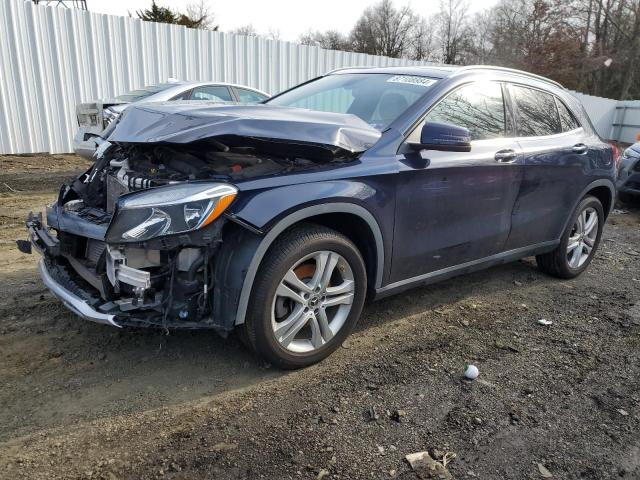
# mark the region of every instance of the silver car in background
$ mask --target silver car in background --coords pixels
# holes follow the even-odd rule
[[[165,83],[149,86],[120,95],[114,98],[79,104],[76,108],[76,113],[79,129],[74,139],[73,145],[75,153],[85,158],[91,159],[101,139],[99,134],[131,104],[154,102],[179,101],[204,101],[218,103],[241,103],[246,104],[259,103],[271,97],[264,92],[245,86],[226,83],[198,82],[168,81]]]
[[[617,185],[619,200],[625,203],[632,203],[640,201],[640,133],[637,137],[639,141],[625,150],[622,156],[618,173]]]

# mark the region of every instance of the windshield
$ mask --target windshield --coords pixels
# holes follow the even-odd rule
[[[427,90],[438,80],[420,76],[366,73],[368,74],[336,74],[323,77],[284,93],[266,102],[270,104],[329,112],[354,114],[375,128],[382,131],[428,91]]]
[[[131,91],[124,94],[116,97],[116,100],[124,102],[135,102],[145,98],[154,94],[176,86],[178,84],[174,82],[175,83],[166,83],[155,85],[150,86],[146,86],[141,89]]]

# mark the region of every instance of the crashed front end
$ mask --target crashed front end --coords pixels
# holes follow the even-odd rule
[[[41,215],[30,215],[27,221],[30,244],[43,255],[38,268],[45,285],[75,313],[86,319],[115,326],[202,327],[217,328],[212,318],[211,290],[213,278],[213,258],[220,244],[224,220],[218,218],[235,197],[237,190],[233,185],[204,181],[150,189],[145,192],[126,194],[119,198],[111,212],[86,204],[72,187],[63,187],[57,201],[46,209],[46,228]]]
[[[125,112],[97,151],[94,165],[70,184],[61,188],[57,201],[47,207],[46,216],[30,215],[27,221],[29,240],[17,242],[23,252],[30,253],[33,248],[43,255],[38,268],[45,285],[72,311],[85,319],[115,326],[152,326],[164,328],[213,328],[224,334],[234,326],[227,319],[215,318],[214,284],[217,255],[224,241],[225,228],[234,217],[227,212],[241,194],[244,181],[311,170],[328,163],[349,161],[377,140],[379,133],[353,117],[315,112],[304,114],[277,107],[205,107],[163,106],[132,107]]]

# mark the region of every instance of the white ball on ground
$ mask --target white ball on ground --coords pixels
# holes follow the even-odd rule
[[[468,365],[464,373],[465,378],[470,379],[468,380],[473,380],[477,378],[479,374],[479,372],[478,368],[474,365]]]

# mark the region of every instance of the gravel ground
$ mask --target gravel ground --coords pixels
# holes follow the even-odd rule
[[[449,473],[456,479],[536,479],[545,477],[577,479],[640,479],[640,207],[629,206],[609,219],[601,248],[589,270],[578,279],[563,282],[541,274],[530,259],[411,291],[367,306],[357,329],[341,349],[321,364],[297,372],[282,372],[253,357],[234,339],[224,341],[211,332],[162,333],[144,330],[116,330],[80,320],[67,312],[43,287],[35,271],[36,258],[17,253],[12,241],[24,237],[23,218],[54,199],[60,182],[89,166],[74,156],[57,157],[0,157],[0,478],[97,479],[308,479],[431,478],[427,472],[415,473],[403,457],[411,452],[428,451],[437,459],[447,454]],[[476,381],[465,381],[461,375],[467,363],[477,364],[481,374]],[[537,323],[543,318],[554,322],[548,327]]]

